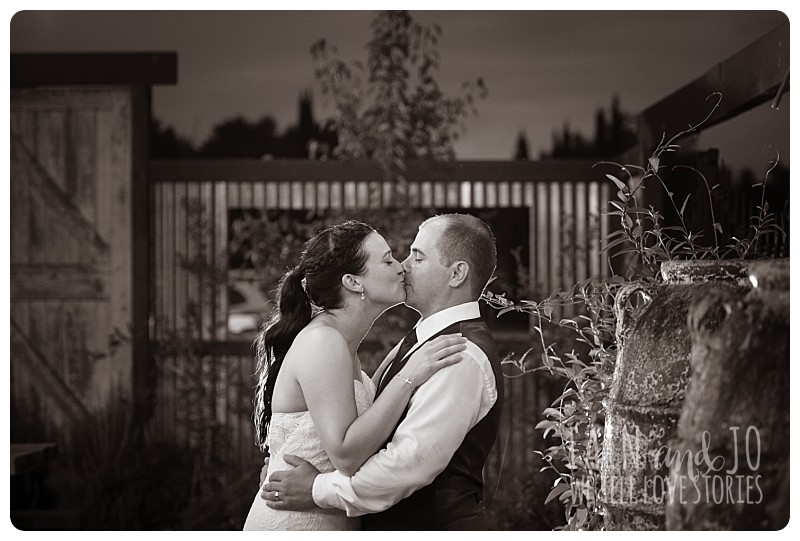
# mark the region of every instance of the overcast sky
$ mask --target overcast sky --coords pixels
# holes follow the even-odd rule
[[[534,156],[550,147],[552,131],[565,123],[591,137],[596,108],[609,107],[612,95],[619,95],[623,111],[636,113],[696,78],[786,20],[780,11],[411,11],[421,23],[437,23],[442,27],[440,83],[446,92],[457,93],[462,82],[481,76],[489,88],[488,98],[478,103],[479,116],[466,121],[467,131],[455,149],[460,159],[507,159],[511,157],[519,130],[526,132]],[[271,114],[281,129],[296,121],[298,96],[303,89],[313,89],[317,121],[331,113],[314,82],[310,45],[321,37],[339,48],[341,58],[365,60],[372,11],[229,11],[207,12],[171,11],[78,11],[64,12],[22,11],[12,18],[10,28],[11,52],[58,51],[175,51],[178,55],[178,85],[155,87],[152,106],[156,117],[196,143],[203,142],[216,122],[241,114],[252,120]],[[770,110],[768,104],[732,123],[732,129],[710,131],[702,142],[722,147],[725,160],[735,166],[742,161],[761,160],[760,151],[765,144],[788,145],[788,94],[779,111]]]

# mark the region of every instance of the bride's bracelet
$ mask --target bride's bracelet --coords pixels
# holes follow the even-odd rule
[[[408,378],[403,377],[398,374],[394,376],[394,379],[398,379],[408,384],[412,392],[415,390],[414,386],[411,380]]]

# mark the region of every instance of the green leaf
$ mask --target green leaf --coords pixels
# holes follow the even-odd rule
[[[612,181],[621,191],[625,191],[627,190],[627,186],[624,182],[613,175],[609,174],[606,174],[606,177]]]
[[[648,161],[653,170],[656,171],[658,170],[660,162],[659,158],[655,157],[651,157]]]
[[[690,195],[689,193],[684,201],[679,213],[682,217],[684,214],[684,212],[687,205],[689,199],[691,195],[691,192]]]
[[[550,492],[546,498],[544,504],[546,505],[563,493],[570,490],[570,485],[563,483],[555,486]]]
[[[559,326],[564,327],[569,327],[577,329],[577,323],[574,321],[570,319],[566,318],[562,318],[559,322]]]
[[[624,219],[626,226],[626,227],[630,228],[633,226],[633,222],[630,216],[626,215]]]
[[[626,236],[625,238],[621,238],[611,242],[606,245],[605,247],[601,248],[600,253],[605,252],[621,244],[628,242],[630,242],[628,238]]]
[[[502,309],[498,312],[497,317],[499,317],[506,313],[510,311],[517,311],[517,308],[513,306],[509,307],[507,307]]]
[[[562,418],[562,414],[560,410],[559,410],[555,408],[549,407],[544,409],[543,414],[551,416],[560,419]]]

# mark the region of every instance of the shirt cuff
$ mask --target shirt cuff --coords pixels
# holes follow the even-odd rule
[[[319,474],[315,479],[312,486],[312,497],[316,505],[321,508],[336,508],[343,509],[343,505],[339,504],[339,499],[336,489],[336,481],[349,479],[337,471]]]

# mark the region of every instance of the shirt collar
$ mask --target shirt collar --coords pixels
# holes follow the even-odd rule
[[[447,308],[420,320],[415,327],[418,343],[424,342],[444,329],[456,322],[461,321],[478,318],[480,317],[480,310],[478,301],[472,301],[465,303]]]

